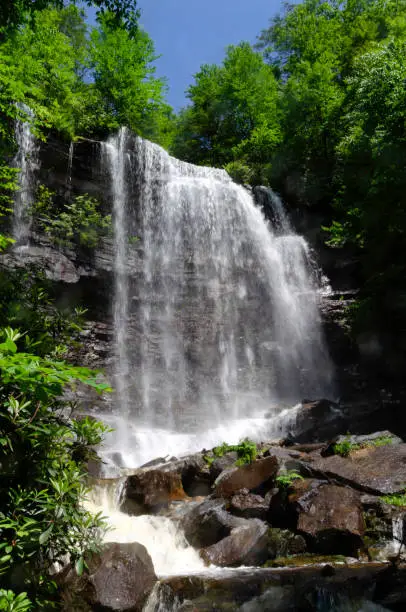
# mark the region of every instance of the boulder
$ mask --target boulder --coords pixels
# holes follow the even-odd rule
[[[265,523],[257,519],[252,519],[237,527],[232,530],[230,535],[209,547],[202,549],[200,552],[201,557],[208,565],[212,564],[223,567],[237,567],[243,565],[253,566],[263,564],[266,560],[268,556],[267,545],[267,534],[268,528]]]
[[[252,492],[261,487],[265,489],[270,488],[272,479],[275,477],[278,469],[278,459],[274,456],[270,456],[265,458],[253,462],[253,463],[233,468],[223,471],[214,483],[213,495],[216,497],[222,497],[229,498],[242,489],[247,489]]]
[[[331,439],[344,431],[348,430],[348,417],[339,405],[326,399],[322,399],[314,401],[303,400],[301,408],[298,410],[294,427],[294,431],[290,433],[288,440],[290,444],[306,444],[320,442]]]
[[[296,502],[296,508],[298,515],[297,530],[308,538],[315,550],[324,554],[342,554],[350,556],[357,556],[357,551],[362,545],[362,539],[365,529],[359,493],[349,488],[326,484],[306,492],[303,496],[298,498]]]
[[[87,610],[103,610],[103,612],[141,612],[148,596],[152,590],[157,580],[151,559],[145,547],[137,543],[111,543],[105,545],[101,553],[91,558],[89,562],[89,574],[84,574],[79,578],[72,569],[66,579],[62,593],[65,612],[76,612]]]
[[[238,458],[237,452],[233,451],[225,454],[221,457],[216,457],[210,466],[210,476],[213,483],[217,478],[224,470],[229,469],[235,467],[236,462]]]
[[[245,524],[245,520],[231,515],[225,509],[225,501],[217,499],[208,499],[197,505],[188,513],[182,525],[187,541],[196,548],[209,547],[231,534],[231,530]]]
[[[377,447],[371,446],[352,451],[348,457],[343,457],[339,455],[334,455],[324,458],[317,455],[311,465],[312,470],[328,478],[340,481],[364,492],[380,495],[396,494],[404,491],[406,480],[406,444],[402,443]]]
[[[160,469],[151,469],[149,470],[139,470],[127,478],[123,499],[123,511],[128,506],[127,501],[129,500],[135,502],[137,506],[141,506],[148,510],[152,510],[157,507],[168,504],[173,501],[182,500],[187,497],[183,489],[181,477],[177,472],[167,472]]]
[[[235,515],[247,519],[257,518],[259,519],[266,520],[269,508],[269,505],[261,495],[250,494],[248,490],[244,489],[233,497],[232,496],[229,511]]]

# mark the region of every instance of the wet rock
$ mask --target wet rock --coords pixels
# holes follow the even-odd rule
[[[297,530],[309,538],[314,549],[325,554],[342,554],[350,556],[357,556],[357,551],[362,545],[361,537],[365,534],[365,527],[359,493],[349,488],[332,485],[323,485],[312,490],[308,491],[296,500],[296,506],[298,515]]]
[[[210,475],[212,484],[217,478],[224,470],[236,467],[236,462],[238,458],[237,452],[233,451],[225,454],[221,457],[216,457],[210,466]]]
[[[317,594],[341,595],[346,604],[350,601],[368,597],[387,569],[387,565],[380,563],[337,565],[332,562],[328,567],[312,566],[293,568],[252,569],[247,570],[243,569],[214,574],[173,577],[162,580],[160,588],[167,588],[180,604],[187,603],[187,609],[196,612],[210,611],[223,612],[239,611],[244,612],[309,612],[316,609],[331,610],[331,607],[318,608]],[[356,609],[363,609],[360,604]],[[335,609],[341,609],[338,604]],[[398,590],[401,583],[399,579]]]
[[[306,498],[311,498],[319,487],[327,483],[327,481],[312,479],[294,479],[289,486],[280,488],[271,498],[269,512],[270,521],[273,526],[291,529],[295,530],[297,526],[298,514],[297,502],[301,499],[303,504]]]
[[[266,520],[269,508],[269,505],[261,495],[250,494],[248,490],[243,491],[231,498],[229,511],[237,516],[247,519],[257,518],[262,520]]]
[[[230,535],[209,547],[202,549],[200,552],[201,557],[208,565],[212,564],[223,567],[237,567],[243,565],[253,566],[263,564],[267,558],[268,554],[267,545],[267,534],[268,528],[265,523],[257,519],[252,519],[237,527],[231,531]]]
[[[89,561],[89,574],[78,577],[72,569],[66,581],[63,593],[64,604],[66,612],[78,612],[84,610],[103,610],[103,612],[141,612],[148,596],[157,580],[151,559],[145,547],[137,543],[129,543],[123,544],[111,543],[105,545],[101,553]]]
[[[326,399],[314,401],[303,400],[301,409],[298,411],[294,430],[289,436],[288,440],[290,444],[304,444],[322,442],[330,439],[348,429],[348,418],[339,405]]]
[[[343,457],[339,455],[333,455],[325,458],[317,457],[311,464],[312,469],[328,478],[343,482],[362,491],[374,494],[383,495],[400,493],[404,491],[406,480],[406,444],[402,443],[378,447],[372,446],[352,451],[349,457]]]
[[[213,493],[214,497],[222,497],[229,498],[242,489],[247,489],[251,491],[261,488],[270,489],[272,480],[276,474],[278,469],[278,459],[272,456],[257,460],[250,464],[229,469],[222,472],[215,482]]]
[[[178,459],[170,459],[158,467],[166,472],[173,472],[180,475],[184,491],[189,497],[206,496],[211,493],[211,484],[212,484],[209,465],[204,458],[204,453],[197,453]]]
[[[187,540],[191,545],[197,548],[209,547],[231,534],[231,530],[245,524],[245,520],[231,515],[226,511],[224,500],[214,499],[208,499],[194,507],[187,515],[182,526]]]
[[[139,470],[135,474],[128,476],[125,487],[123,508],[127,500],[131,500],[144,507],[149,510],[168,504],[173,501],[185,499],[187,497],[183,489],[181,478],[179,474],[175,472],[167,472],[157,469],[152,469],[148,470]]]

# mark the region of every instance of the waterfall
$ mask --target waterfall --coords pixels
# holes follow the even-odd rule
[[[128,133],[125,129],[121,129],[117,136],[111,138],[103,146],[104,161],[110,175],[113,204],[114,234],[114,291],[113,310],[114,332],[115,364],[114,381],[117,397],[117,401],[120,407],[119,436],[125,442],[127,438],[127,429],[126,422],[129,416],[130,399],[128,387],[128,379],[130,368],[128,349],[129,337],[128,319],[129,313],[129,273],[127,269],[128,247],[127,207],[128,203],[128,192],[125,177],[127,169],[126,163],[129,159],[126,148]]]
[[[278,430],[275,419],[283,408],[294,405],[304,397],[317,398],[332,395],[332,370],[322,335],[319,317],[317,276],[308,244],[292,230],[280,200],[274,198],[274,225],[267,221],[248,190],[235,184],[223,170],[195,166],[172,158],[160,147],[122,130],[103,147],[113,192],[115,240],[115,296],[114,319],[117,356],[116,387],[126,441],[119,437],[119,446],[132,454],[131,462],[140,462],[159,454],[187,452],[192,444],[202,445],[248,436],[263,438]],[[139,237],[133,244],[131,236]]]
[[[73,162],[74,148],[74,144],[72,140],[69,147],[68,156],[68,162],[66,178],[66,195],[69,199],[70,193],[71,195],[72,183],[72,172]]]
[[[28,244],[31,224],[31,217],[30,210],[34,201],[36,184],[35,175],[39,167],[39,146],[32,130],[33,113],[26,105],[18,105],[19,110],[23,112],[26,116],[24,120],[18,119],[15,126],[15,138],[18,146],[18,150],[14,160],[14,166],[20,170],[18,180],[18,190],[15,196],[14,203],[13,226],[13,236],[17,246],[23,246]]]

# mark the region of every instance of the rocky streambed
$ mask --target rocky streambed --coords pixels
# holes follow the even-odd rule
[[[257,444],[255,457],[241,457],[241,448],[224,446],[180,458],[160,458],[138,469],[126,470],[115,476],[102,464],[89,465],[90,479],[95,491],[93,502],[108,516],[112,529],[107,535],[103,553],[89,561],[89,574],[78,579],[72,571],[63,577],[66,610],[141,611],[149,612],[239,610],[246,612],[269,610],[404,610],[406,605],[406,564],[402,555],[406,514],[406,445],[399,437],[386,431],[362,436],[339,436],[325,443],[292,439]],[[308,414],[321,406],[307,406]]]

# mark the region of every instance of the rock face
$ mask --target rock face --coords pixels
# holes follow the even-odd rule
[[[323,485],[299,498],[296,503],[298,515],[297,530],[306,536],[310,536],[316,550],[325,554],[339,553],[353,556],[362,545],[361,537],[364,533],[365,529],[359,493],[348,488],[331,485]]]
[[[128,477],[125,488],[124,501],[124,507],[128,499],[140,506],[150,510],[157,506],[166,505],[173,501],[185,499],[187,497],[183,489],[181,478],[179,474],[175,472],[168,472],[158,469],[152,469],[148,470],[140,470],[136,473]]]
[[[257,460],[250,464],[239,467],[233,468],[223,471],[214,483],[213,496],[220,497],[229,498],[242,489],[255,490],[264,485],[274,477],[278,469],[278,462],[275,456],[270,456],[263,459]]]
[[[200,551],[200,555],[208,565],[213,564],[223,567],[235,567],[243,565],[254,566],[263,564],[268,557],[267,542],[267,534],[268,528],[265,523],[257,519],[252,519],[233,529],[229,535],[211,546]]]
[[[100,555],[91,559],[89,566],[89,575],[85,575],[80,578],[74,575],[72,581],[68,580],[64,594],[65,608],[66,612],[80,612],[84,610],[94,610],[106,612],[142,612],[144,604],[153,587],[157,580],[151,559],[145,547],[137,543],[120,544],[112,543],[105,545]]]
[[[406,480],[406,444],[391,444],[379,447],[367,447],[351,452],[349,457],[343,457],[339,455],[334,455],[324,458],[319,456],[311,465],[312,469],[327,476],[350,485],[365,492],[381,495],[394,494],[404,492]]]

